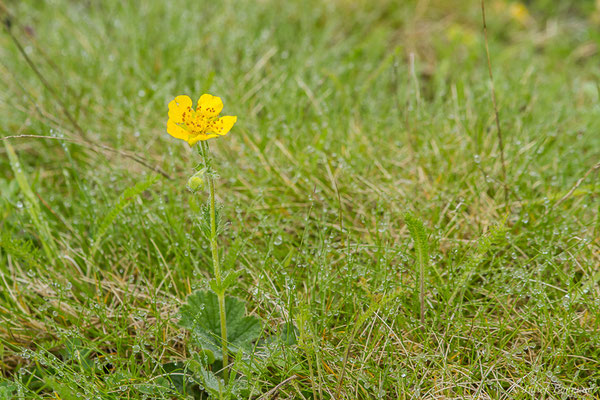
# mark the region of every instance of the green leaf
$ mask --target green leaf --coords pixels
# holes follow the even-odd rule
[[[506,234],[507,230],[504,220],[499,224],[492,226],[487,234],[479,238],[477,242],[477,246],[473,254],[463,263],[464,267],[453,292],[448,301],[448,304],[452,304],[455,298],[461,298],[468,286],[468,283],[475,273],[478,267],[485,258],[485,254],[491,250],[494,245],[499,244],[506,241]]]
[[[201,386],[211,397],[216,398],[220,398],[224,388],[226,387],[224,380],[211,371],[207,370],[201,365],[196,372],[196,376],[199,381]]]
[[[150,175],[145,181],[139,182],[134,186],[126,189],[119,197],[117,202],[105,216],[101,222],[93,240],[93,246],[91,250],[92,258],[98,249],[105,234],[121,212],[139,195],[152,186],[159,179],[157,175]]]
[[[199,226],[199,228],[202,234],[207,240],[211,240],[212,236],[211,220],[211,216],[210,201],[208,200],[201,208],[196,220]],[[222,205],[218,203],[215,206],[215,213],[216,233],[218,237],[224,231],[225,225],[222,221],[221,213]]]
[[[216,359],[222,360],[220,317],[217,295],[213,292],[197,291],[188,296],[187,301],[181,308],[179,325],[190,330],[192,337],[201,348],[212,351]],[[226,297],[225,301],[226,315],[227,337],[229,350],[234,353],[240,350],[247,352],[252,351],[253,343],[259,336],[261,332],[261,324],[258,318],[245,315],[245,302],[233,297]]]
[[[225,273],[221,284],[224,290],[226,290],[235,284],[238,278],[241,274],[241,271],[229,271]]]
[[[410,234],[414,242],[415,249],[417,253],[417,258],[418,264],[424,268],[427,266],[429,258],[429,251],[428,236],[425,228],[421,220],[410,213],[406,213],[404,217],[407,226]]]
[[[249,398],[247,379],[243,376],[239,375],[232,379],[226,384],[224,380],[215,372],[206,367],[205,363],[195,355],[188,364],[190,369],[196,382],[198,382],[200,388],[212,399],[216,399],[231,400],[236,399]]]
[[[38,261],[41,257],[38,250],[31,241],[24,240],[16,238],[12,232],[4,231],[0,235],[0,247],[8,253],[15,257],[24,261],[29,267],[38,268],[42,268]]]
[[[4,382],[0,382],[0,400],[9,400],[14,398],[13,396],[15,391],[17,391],[17,385],[11,382],[5,381]]]
[[[157,379],[157,385],[154,387],[147,385],[144,389],[146,394],[163,394],[160,388],[172,388],[181,394],[186,395],[194,399],[202,399],[206,397],[204,394],[199,381],[192,370],[188,369],[185,364],[171,363],[166,363],[162,365],[164,373],[161,377]]]
[[[232,272],[234,271],[227,271],[224,275],[220,284],[213,278],[209,283],[210,287],[216,294],[223,293],[230,287],[234,285],[241,273],[240,271]]]
[[[207,395],[209,399],[216,399],[229,400],[245,398],[249,398],[247,391],[248,386],[247,381],[243,376],[238,376],[234,379],[230,380],[228,384],[216,373],[206,367],[204,362],[198,359],[198,357],[193,357],[188,364],[189,369],[188,371],[191,375],[201,391]]]

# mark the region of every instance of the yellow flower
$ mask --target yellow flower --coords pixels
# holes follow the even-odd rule
[[[523,3],[517,2],[512,2],[509,6],[509,13],[512,18],[522,24],[529,22],[531,17],[527,8]]]
[[[223,107],[223,103],[220,98],[209,94],[203,94],[198,101],[197,110],[192,110],[192,100],[187,96],[183,95],[177,96],[174,100],[169,103],[169,107],[167,127],[167,132],[173,137],[187,141],[191,146],[199,141],[225,135],[229,132],[237,120],[237,116],[225,116],[217,118]]]

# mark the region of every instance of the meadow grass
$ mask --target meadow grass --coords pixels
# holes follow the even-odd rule
[[[297,328],[297,344],[276,349],[239,372],[249,378],[253,398],[426,399],[469,398],[519,399],[599,398],[600,385],[600,208],[597,164],[600,156],[599,12],[592,1],[554,2],[546,0],[528,2],[530,16],[522,21],[509,14],[507,3],[489,2],[486,12],[490,55],[506,162],[506,182],[502,172],[479,1],[248,1],[2,1],[0,13],[7,27],[0,36],[0,230],[0,397],[43,399],[186,398],[174,389],[157,391],[173,364],[187,362],[198,349],[190,344],[188,332],[177,325],[179,307],[193,290],[207,288],[212,268],[209,247],[191,210],[199,207],[184,186],[196,160],[194,150],[166,134],[167,104],[175,95],[211,93],[224,98],[226,114],[239,116],[230,135],[210,142],[219,176],[217,190],[227,228],[219,240],[225,255],[224,268],[242,271],[234,295],[247,301],[249,314],[262,318],[266,337],[290,322]],[[406,212],[424,230],[413,239],[405,221]],[[420,315],[420,264],[424,269],[424,325]]]

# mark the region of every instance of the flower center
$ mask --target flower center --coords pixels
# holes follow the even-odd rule
[[[182,114],[183,123],[179,125],[193,134],[204,134],[207,128],[208,122],[205,118],[197,113],[190,107]]]

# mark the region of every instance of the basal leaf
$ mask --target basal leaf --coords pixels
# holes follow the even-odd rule
[[[222,360],[221,339],[220,318],[217,295],[211,292],[203,291],[197,291],[188,296],[187,301],[180,309],[180,326],[190,330],[193,338],[201,348],[212,351],[218,360]],[[247,352],[251,351],[254,342],[259,336],[261,332],[261,323],[257,317],[246,316],[245,302],[233,297],[226,297],[225,302],[228,349],[234,353],[240,350]]]

